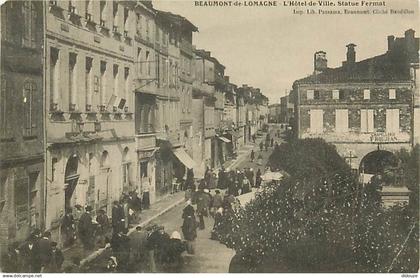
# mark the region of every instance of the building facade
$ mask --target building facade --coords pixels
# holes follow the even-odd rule
[[[45,209],[43,205],[45,196],[44,175],[44,142],[44,112],[43,93],[44,89],[43,74],[43,43],[44,39],[43,24],[43,3],[36,1],[8,1],[1,6],[1,57],[0,134],[0,253],[7,252],[7,245],[11,242],[25,240],[30,233],[36,228],[41,229],[45,227],[44,217]]]
[[[136,174],[137,164],[133,114],[134,110],[133,78],[134,74],[133,45],[135,15],[133,11],[132,3],[105,1],[51,1],[45,7],[46,57],[45,68],[46,82],[45,95],[48,114],[46,120],[46,139],[47,143],[46,164],[46,229],[53,229],[58,227],[61,215],[69,208],[79,205],[91,205],[95,210],[103,209],[111,216],[112,201],[119,200],[123,192],[137,189]]]
[[[410,29],[405,32],[405,36],[401,38],[388,37],[388,51],[384,54],[358,62],[356,62],[356,53],[354,44],[347,45],[347,58],[342,67],[331,69],[327,67],[326,52],[316,52],[314,59],[314,74],[306,78],[298,80],[294,83],[293,87],[296,99],[297,134],[299,138],[319,137],[334,144],[341,155],[346,158],[352,168],[368,173],[374,173],[376,164],[394,152],[402,148],[410,149],[415,142],[414,135],[416,130],[414,112],[415,86],[416,82],[413,78],[414,67],[418,62],[419,39],[414,37],[414,31]]]

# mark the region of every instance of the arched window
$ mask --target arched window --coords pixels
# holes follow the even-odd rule
[[[30,136],[34,135],[36,127],[36,123],[34,107],[34,101],[35,97],[34,95],[36,91],[36,85],[35,83],[31,81],[27,81],[24,85],[23,94],[23,118],[24,122],[23,129],[24,127],[23,134],[25,136]]]

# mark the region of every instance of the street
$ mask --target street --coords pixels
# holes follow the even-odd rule
[[[184,262],[182,272],[187,273],[198,273],[202,272],[215,273],[227,273],[229,270],[229,265],[232,257],[234,256],[235,252],[217,241],[210,239],[210,235],[214,222],[213,218],[209,217],[205,219],[205,230],[197,230],[197,238],[194,243],[195,255],[187,255],[183,254]],[[164,226],[166,232],[170,235],[173,231],[177,231],[181,233],[182,218],[181,217],[184,204],[181,204],[153,220],[153,223]],[[233,168],[238,169],[242,169],[245,167],[253,168],[255,173],[259,167],[263,173],[268,159],[274,148],[268,148],[268,151],[261,152],[263,159],[263,166],[256,165],[256,160],[250,162],[249,154],[252,148],[258,157],[259,152],[259,141],[265,139],[266,133],[264,133],[262,137],[258,137],[253,148],[247,146],[248,154],[240,158]],[[111,254],[111,250],[107,250],[102,255],[87,266],[87,272],[100,272],[102,268],[106,265],[106,260]],[[273,137],[277,143],[281,144],[281,139],[275,136],[276,129],[271,128],[270,133],[270,138]],[[164,271],[158,267],[158,273]],[[134,273],[139,270],[133,270]]]

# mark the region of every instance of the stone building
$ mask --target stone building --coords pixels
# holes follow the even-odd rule
[[[287,95],[280,98],[281,111],[280,118],[281,123],[285,123],[289,124],[293,121],[294,113],[294,104],[290,95],[291,94],[287,94]]]
[[[236,93],[236,111],[237,115],[236,117],[237,121],[236,125],[238,130],[237,133],[238,138],[237,142],[238,146],[239,147],[243,146],[247,141],[246,136],[246,113],[244,99],[242,95],[238,93]],[[238,91],[237,87],[235,91]]]
[[[418,127],[415,123],[413,99],[418,98],[418,91],[415,92],[415,73],[418,68],[418,61],[419,39],[415,37],[414,30],[406,30],[403,38],[388,37],[388,51],[381,55],[356,62],[356,44],[347,44],[347,59],[340,68],[327,68],[326,52],[316,52],[314,58],[314,73],[308,77],[295,81],[293,88],[295,96],[296,131],[299,138],[318,137],[335,144],[340,154],[347,159],[351,167],[365,173],[376,173],[384,162],[391,159],[393,152],[402,148],[410,149],[414,143],[414,132]]]
[[[119,199],[123,192],[137,189],[136,172],[137,162],[134,127],[134,98],[132,82],[134,74],[133,45],[135,15],[132,2],[100,1],[49,1],[45,8],[45,30],[46,34],[45,49],[46,53],[45,66],[46,86],[45,91],[47,116],[45,125],[47,146],[46,161],[46,227],[52,229],[58,226],[60,217],[66,209],[79,205],[90,205],[95,209],[104,209],[110,216],[112,202]]]
[[[202,119],[202,124],[194,123],[194,128],[193,130],[194,134],[201,131],[200,124],[203,129],[203,155],[202,155],[205,166],[212,167],[217,167],[218,163],[218,143],[216,137],[216,129],[218,125],[216,125],[216,112],[215,108],[217,99],[216,96],[215,75],[215,71],[217,60],[213,57],[209,51],[201,50],[195,50],[195,60],[194,64],[195,68],[195,78],[193,86],[193,104],[199,104],[200,106],[194,106],[194,114],[193,112],[194,119]]]
[[[281,109],[281,104],[279,103],[275,103],[277,104],[272,104],[268,106],[269,112],[269,116],[268,121],[271,123],[280,123]]]
[[[6,252],[8,243],[24,240],[36,228],[44,228],[45,224],[44,220],[45,210],[43,204],[45,195],[44,178],[44,115],[43,90],[44,90],[42,61],[43,53],[43,3],[36,1],[8,1],[1,6],[1,63],[0,126],[0,254]]]

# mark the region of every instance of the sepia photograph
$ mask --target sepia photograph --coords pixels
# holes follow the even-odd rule
[[[50,274],[88,276],[94,274],[200,273],[289,274],[336,273],[367,274],[392,273],[397,277],[417,277],[419,271],[420,163],[420,85],[419,60],[420,0],[281,1],[227,0],[1,0],[0,95],[0,270],[2,277],[46,277]]]

